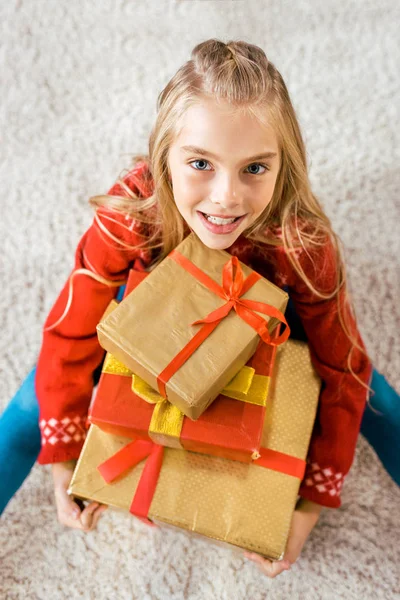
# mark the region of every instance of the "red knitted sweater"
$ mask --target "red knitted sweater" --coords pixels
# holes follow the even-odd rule
[[[287,286],[308,338],[312,361],[323,382],[319,406],[308,455],[306,473],[300,488],[300,495],[324,506],[339,507],[342,484],[353,460],[356,442],[366,401],[366,389],[348,372],[346,361],[350,343],[339,322],[336,299],[322,301],[310,291],[294,270],[283,248],[266,245],[259,247],[241,235],[227,251],[279,286]],[[110,287],[83,273],[74,275],[72,301],[65,317],[53,329],[45,329],[57,322],[64,313],[69,297],[70,277],[57,299],[46,321],[36,375],[36,392],[39,399],[42,446],[38,462],[43,464],[69,460],[79,456],[86,433],[86,419],[93,389],[93,372],[103,359],[104,353],[97,340],[96,326],[112,298],[117,294],[117,287]],[[144,238],[138,223],[118,213],[102,208],[98,213],[98,218],[116,238],[128,243],[134,249],[127,249],[106,235],[95,219],[78,244],[73,271],[84,268],[113,281],[125,280],[136,259],[145,267],[151,260],[151,253],[143,247]],[[335,257],[333,247],[329,243],[312,256],[301,250],[299,256],[302,267],[317,289],[327,292],[334,290],[336,282]],[[138,165],[128,174],[124,181],[128,187],[143,197],[149,196],[151,190],[144,166]],[[365,355],[355,349],[352,360],[352,369],[364,383],[370,383],[371,365]],[[127,195],[117,184],[109,191],[113,194]],[[353,322],[353,328],[361,345],[362,341]]]

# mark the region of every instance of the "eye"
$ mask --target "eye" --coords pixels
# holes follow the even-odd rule
[[[250,165],[249,165],[248,169],[250,170],[249,172],[254,175],[259,175],[264,173],[264,172],[269,170],[268,167],[259,163],[254,163]],[[258,170],[256,170],[260,168],[265,170],[261,172]]]
[[[195,168],[195,170],[205,171],[206,170],[210,170],[205,168],[205,167],[210,164],[204,159],[197,159],[195,160],[190,162],[189,164]],[[195,164],[196,162],[199,166],[198,167],[194,166]]]

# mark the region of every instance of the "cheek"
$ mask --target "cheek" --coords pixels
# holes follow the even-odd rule
[[[178,182],[174,183],[173,188],[176,203],[181,206],[189,208],[200,202],[204,199],[204,191],[202,186],[191,178],[187,177],[188,178],[181,178]]]
[[[261,214],[270,202],[271,201],[274,189],[274,185],[273,184],[266,186],[256,192],[252,196],[251,202],[253,213],[257,215]]]
[[[189,210],[199,202],[199,197],[197,192],[191,186],[185,185],[184,186],[181,181],[181,185],[174,185],[173,190],[175,202],[177,206],[180,211],[185,211]]]

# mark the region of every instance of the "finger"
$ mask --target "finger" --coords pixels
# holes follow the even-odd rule
[[[87,517],[87,521],[85,521],[85,526],[82,526],[82,529],[86,532],[92,531],[96,528],[98,521],[102,514],[108,507],[107,505],[99,505],[96,509],[95,507],[93,511],[91,514],[91,522],[90,520],[90,516]]]
[[[77,520],[73,518],[67,517],[61,515],[61,517],[59,517],[59,521],[62,525],[75,529],[84,530],[84,528],[80,520],[79,519]]]
[[[94,513],[99,506],[99,503],[95,502],[91,502],[82,512],[81,515],[80,520],[85,530],[89,530],[92,526],[93,518]]]
[[[249,552],[245,551],[247,552],[244,552],[244,556],[249,559],[252,560],[258,560],[256,559],[262,560],[262,557],[259,555],[255,553]]]
[[[93,519],[92,524],[90,530],[92,530],[96,528],[98,522],[102,515],[108,507],[104,505],[102,505],[95,510],[93,514]]]
[[[108,509],[108,505],[100,505],[95,511],[95,515],[99,514],[99,515],[106,511]]]
[[[265,559],[260,555],[256,553],[245,552],[245,557],[254,562],[259,564],[263,564],[267,559]],[[270,562],[272,561],[267,561]]]
[[[93,517],[95,510],[99,507],[99,503],[95,502],[92,502],[83,510],[80,516],[80,521],[82,525],[84,530],[88,530],[91,528],[93,521]]]
[[[68,495],[65,489],[61,488],[55,488],[55,496],[58,516],[64,520],[67,519],[79,520],[81,509],[71,496]]]
[[[265,573],[269,578],[274,578],[280,574],[284,571],[289,569],[290,567],[286,566],[283,561],[279,561],[273,562],[265,560],[262,564],[259,564],[259,567],[263,573]]]
[[[82,522],[81,524],[80,517],[80,511],[77,517],[74,512],[71,516],[70,512],[65,512],[61,509],[59,510],[58,511],[58,519],[61,524],[67,527],[73,528],[76,529],[83,529]]]
[[[285,570],[290,570],[290,565],[289,561],[285,560],[281,561],[272,561],[265,559],[261,556],[255,553],[251,553],[245,552],[245,557],[254,562],[259,566],[263,573],[267,575],[272,578],[275,577]]]
[[[258,554],[249,552],[245,551],[247,552],[244,552],[244,556],[249,559],[259,563],[262,564],[267,561],[268,562],[272,564],[282,564],[288,570],[291,566],[291,562],[285,558],[283,560],[279,561],[269,561]]]

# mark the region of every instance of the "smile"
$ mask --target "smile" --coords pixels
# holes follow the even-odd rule
[[[225,217],[213,215],[197,211],[201,221],[206,228],[213,233],[220,234],[227,234],[233,232],[241,223],[246,216],[247,215]]]

